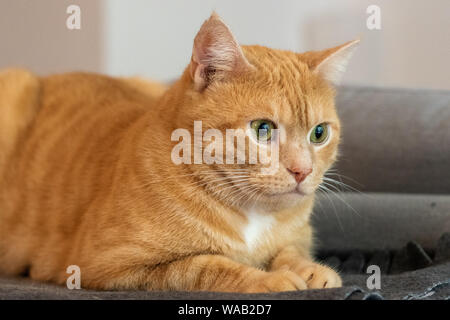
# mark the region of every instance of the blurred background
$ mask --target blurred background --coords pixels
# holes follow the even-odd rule
[[[359,37],[363,38],[361,47],[355,55],[343,80],[343,84],[367,86],[410,88],[450,89],[450,0],[444,0],[318,0],[314,1],[298,0],[220,0],[169,0],[101,0],[0,0],[0,68],[15,66],[27,67],[40,74],[79,70],[100,72],[112,75],[140,75],[162,81],[171,81],[179,76],[190,59],[193,38],[204,20],[215,10],[227,23],[241,44],[257,44],[300,52],[327,48]],[[70,14],[65,11],[70,4],[77,4],[81,9],[81,30],[69,30],[66,26],[66,21]],[[377,5],[381,10],[381,30],[369,30],[365,24],[370,15],[366,10],[371,5]]]

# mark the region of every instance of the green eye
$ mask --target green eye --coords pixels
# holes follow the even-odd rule
[[[312,132],[311,130],[310,139],[311,143],[317,144],[321,144],[325,142],[327,139],[329,134],[328,125],[324,123],[322,123],[313,128]]]
[[[267,141],[271,139],[272,135],[272,130],[275,129],[275,125],[272,121],[268,120],[252,120],[250,124],[251,127],[255,132],[257,139],[261,141]]]

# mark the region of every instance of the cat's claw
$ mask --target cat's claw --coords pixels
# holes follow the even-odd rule
[[[337,272],[330,268],[326,266],[318,264],[311,264],[306,266],[302,266],[294,269],[294,272],[300,276],[306,283],[308,288],[312,289],[327,288],[334,288],[342,286],[342,281],[340,277]]]

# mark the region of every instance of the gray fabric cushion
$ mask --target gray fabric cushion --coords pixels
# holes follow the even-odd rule
[[[362,194],[354,193],[341,193],[337,195],[332,194],[319,196],[315,208],[312,220],[318,241],[319,249],[326,250],[349,250],[400,249],[409,241],[416,241],[425,248],[435,248],[439,237],[445,232],[450,231],[450,195],[434,195],[367,193]]]
[[[327,299],[330,293],[337,299],[343,299],[355,291],[361,292],[362,290],[355,286],[351,286],[332,290],[315,290],[296,292],[288,292],[272,294],[243,294],[208,292],[159,292],[137,291],[102,291],[74,290],[70,290],[64,287],[50,284],[45,284],[22,278],[10,278],[0,277],[0,299],[68,299],[167,299],[185,299],[189,300],[204,299],[252,299]]]
[[[264,294],[243,294],[208,292],[158,292],[136,291],[106,291],[70,290],[64,287],[36,282],[22,278],[10,278],[0,277],[0,299],[91,299],[95,300],[108,299],[182,299],[190,300],[203,299],[223,299],[227,300],[240,299],[258,300],[263,299],[316,300],[331,299],[335,300],[356,299],[450,299],[450,278],[448,272],[450,268],[450,261],[431,267],[398,275],[381,275],[381,290],[370,291],[366,285],[368,275],[343,275],[344,286],[340,288]]]
[[[363,88],[349,87],[343,87],[338,90],[337,102],[338,110],[343,122],[343,140],[341,156],[338,164],[339,172],[357,181],[360,185],[350,180],[345,181],[362,191],[378,192],[427,193],[443,193],[450,194],[450,91]]]

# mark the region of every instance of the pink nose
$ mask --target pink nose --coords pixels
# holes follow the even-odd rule
[[[308,175],[312,172],[312,168],[303,169],[293,168],[287,168],[287,169],[294,177],[297,183],[300,183],[305,180]]]

